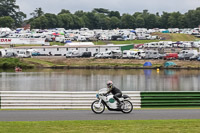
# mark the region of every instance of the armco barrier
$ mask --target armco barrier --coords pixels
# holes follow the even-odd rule
[[[2,91],[0,92],[1,96],[1,100],[0,105],[1,109],[64,109],[83,108],[90,108],[91,104],[95,99],[96,101],[96,94],[97,92],[74,92],[46,91]],[[131,100],[130,100],[133,104],[134,108],[140,108],[141,102],[140,96],[140,92],[134,91],[135,92],[131,91],[129,92],[127,91],[122,93],[131,96]]]
[[[200,107],[200,92],[141,92],[141,108],[149,108],[172,107]]]

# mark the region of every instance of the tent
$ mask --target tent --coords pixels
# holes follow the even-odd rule
[[[148,66],[152,66],[152,63],[150,62],[145,62],[143,66],[145,67]]]
[[[72,43],[72,41],[68,40],[66,40],[65,43]]]
[[[137,33],[133,30],[132,30],[129,32],[135,33]]]
[[[164,63],[164,67],[175,66],[176,64],[174,62],[168,61]]]
[[[161,32],[163,33],[171,33],[167,30],[163,31]]]

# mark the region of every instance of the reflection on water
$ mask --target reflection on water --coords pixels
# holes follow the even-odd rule
[[[124,91],[200,91],[200,71],[196,70],[160,70],[159,72],[155,70],[89,70],[81,69],[59,70],[52,70],[47,69],[43,70],[35,70],[19,72],[0,71],[0,91],[95,91],[107,86],[105,84],[107,80],[112,80],[116,86]]]

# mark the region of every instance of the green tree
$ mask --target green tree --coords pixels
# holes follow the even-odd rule
[[[115,16],[114,16],[110,18],[110,25],[111,29],[119,28],[120,26],[120,20]]]
[[[16,0],[0,0],[0,17],[5,16],[14,16],[19,8],[18,4],[17,6],[16,4]]]
[[[58,15],[63,14],[70,13],[70,11],[65,9],[62,9],[61,12],[58,13]]]
[[[2,27],[6,27],[13,28],[15,23],[14,18],[13,20],[10,16],[6,16],[4,17],[0,17],[0,26]]]
[[[43,13],[45,12],[43,12],[41,7],[37,8],[34,10],[35,11],[29,14],[31,15],[35,18],[39,17],[45,14]]]
[[[75,29],[79,29],[83,27],[84,27],[84,21],[83,23],[82,19],[75,15],[71,15],[73,20],[73,27],[71,28]]]
[[[175,28],[180,27],[179,23],[179,19],[181,16],[180,12],[174,12],[172,13],[171,13],[168,19],[168,26],[171,28]]]
[[[169,28],[168,21],[170,14],[166,12],[162,12],[164,13],[161,15],[160,23],[161,21],[161,28]]]
[[[137,18],[139,16],[143,18],[143,14],[140,12],[135,12],[133,15],[134,18]]]
[[[146,23],[146,28],[149,28],[147,29],[152,28],[153,28],[157,27],[156,23],[157,24],[156,16],[153,14],[149,14],[146,20],[147,20],[148,23]]]
[[[185,15],[185,21],[187,25],[188,28],[193,28],[197,27],[200,23],[199,16],[200,18],[200,7],[195,10],[189,10]]]
[[[57,26],[67,29],[71,29],[73,26],[74,25],[72,16],[70,15],[72,14],[61,14],[56,17],[59,19],[59,25]]]
[[[47,27],[48,28],[54,28],[58,27],[58,25],[57,18],[55,14],[47,13],[44,15],[47,20],[48,20]]]
[[[24,18],[26,18],[26,15],[22,12],[19,10],[19,6],[17,5],[16,4],[16,0],[0,0],[0,17],[10,16],[11,17],[15,20],[15,24],[14,27],[20,26],[21,25]]]
[[[109,14],[110,19],[112,17],[117,17],[119,20],[120,18],[121,17],[119,12],[117,11],[111,11]]]
[[[135,27],[135,19],[132,15],[128,14],[123,14],[121,18],[121,28],[130,28],[130,29]]]
[[[137,15],[135,24],[137,28],[141,28],[145,27],[145,22],[142,16],[142,14],[138,15]]]
[[[77,11],[73,14],[79,17],[81,17],[87,14],[81,10]]]
[[[93,11],[94,12],[106,14],[109,14],[111,12],[107,9],[101,8],[94,8]]]
[[[96,16],[97,13],[92,12],[88,12],[87,15],[86,15],[89,21],[87,26],[88,26],[89,29],[92,29],[101,28],[99,22],[100,17],[97,15]]]
[[[48,25],[48,20],[45,16],[41,16],[37,18],[32,21],[31,24],[32,27],[30,28],[34,28],[45,29],[49,27],[47,27]]]
[[[87,15],[83,15],[81,18],[81,20],[83,23],[83,27],[86,27],[91,28],[89,27],[90,23],[89,18],[88,19]]]

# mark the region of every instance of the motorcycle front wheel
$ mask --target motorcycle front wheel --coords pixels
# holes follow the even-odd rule
[[[122,112],[125,113],[129,113],[133,110],[133,106],[131,102],[127,100],[124,100],[123,103],[122,107],[123,105],[122,110]]]
[[[105,109],[105,105],[102,103],[101,102],[99,107],[96,105],[99,105],[99,100],[97,100],[93,102],[91,106],[92,111],[97,114],[99,114],[103,113]]]

